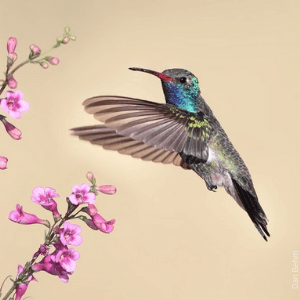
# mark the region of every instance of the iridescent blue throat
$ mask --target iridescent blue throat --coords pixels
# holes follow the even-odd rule
[[[165,83],[164,81],[163,85],[164,93],[166,98],[166,102],[174,105],[182,109],[192,113],[195,113],[199,111],[199,99],[198,97],[200,93],[198,82],[192,80],[193,87],[186,87],[179,84],[169,83]]]

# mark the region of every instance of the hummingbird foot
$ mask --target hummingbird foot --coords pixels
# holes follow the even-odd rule
[[[206,184],[208,190],[211,191],[216,192],[217,186],[216,185],[212,185]]]

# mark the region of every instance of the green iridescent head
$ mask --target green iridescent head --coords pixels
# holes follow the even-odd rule
[[[199,109],[199,98],[200,92],[199,85],[197,77],[190,72],[186,70],[182,69],[170,69],[166,70],[161,73],[158,72],[140,68],[129,68],[132,70],[141,71],[155,75],[161,79],[166,102],[174,105],[180,108],[189,112],[196,113]]]

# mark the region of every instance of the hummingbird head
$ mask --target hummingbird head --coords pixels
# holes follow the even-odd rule
[[[162,73],[146,69],[140,68],[130,68],[131,70],[144,72],[149,73],[158,77],[161,79],[163,90],[165,96],[166,102],[174,105],[180,108],[190,112],[195,113],[199,110],[199,98],[200,92],[199,85],[197,77],[190,72],[184,69],[177,69],[179,68],[172,69],[168,69],[162,72]]]

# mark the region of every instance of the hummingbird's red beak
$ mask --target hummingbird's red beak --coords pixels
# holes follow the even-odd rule
[[[137,71],[145,72],[153,75],[160,78],[162,80],[172,82],[172,78],[169,76],[159,72],[153,71],[148,69],[132,67],[133,68],[129,68],[130,70]]]

